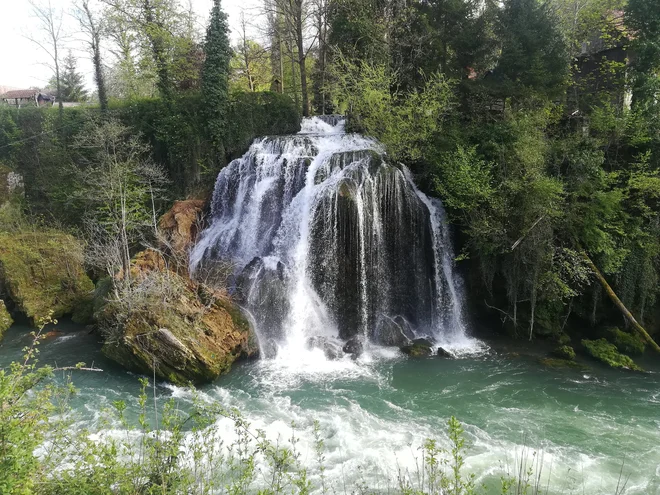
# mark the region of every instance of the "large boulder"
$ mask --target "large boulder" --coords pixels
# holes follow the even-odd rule
[[[307,339],[306,345],[309,350],[316,349],[321,349],[328,360],[335,360],[341,357],[342,353],[342,346],[333,340],[323,336],[313,336]]]
[[[6,307],[4,301],[0,300],[0,341],[4,335],[4,334],[9,327],[13,324],[13,320]]]
[[[359,357],[364,351],[364,345],[361,336],[355,336],[347,341],[343,346],[342,351],[347,354],[351,354],[355,358]]]
[[[433,354],[432,343],[426,339],[421,338],[413,340],[410,344],[400,347],[401,351],[405,354],[412,357],[421,357],[430,356]]]
[[[374,342],[381,345],[386,346],[402,347],[410,343],[416,337],[409,322],[403,317],[398,315],[393,318],[384,316],[379,321],[371,337]]]
[[[286,316],[289,311],[287,270],[281,262],[273,262],[256,256],[241,272],[236,278],[234,298],[241,303],[252,309],[256,324],[264,337],[278,341],[284,337],[284,327]],[[271,358],[271,353],[266,355]]]
[[[143,262],[138,277],[132,280],[132,291],[135,295],[131,301],[110,299],[97,315],[100,327],[107,339],[101,350],[105,355],[130,370],[148,374],[154,373],[161,379],[177,384],[202,383],[211,381],[229,370],[233,362],[241,355],[250,356],[257,352],[257,346],[248,322],[239,309],[226,294],[198,284],[174,272],[160,268],[162,263],[154,262],[152,271],[147,271]],[[152,252],[138,255],[133,263],[153,258],[157,255]]]
[[[91,298],[95,287],[83,268],[83,247],[80,242],[70,235],[55,230],[36,230],[29,232],[0,233],[0,297],[14,310],[25,314],[35,326],[40,320],[49,316],[56,318],[68,314],[74,315],[74,319],[82,323],[86,322],[91,316]]]

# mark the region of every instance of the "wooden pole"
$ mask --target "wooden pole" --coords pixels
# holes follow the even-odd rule
[[[629,310],[625,306],[615,293],[602,274],[584,250],[581,254],[583,258],[592,271],[595,276],[602,286],[609,297],[615,305],[622,313],[626,319],[630,322],[633,327],[642,337],[656,352],[660,353],[660,347],[647,332],[637,321]]]

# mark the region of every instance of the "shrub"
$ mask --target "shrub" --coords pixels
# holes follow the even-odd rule
[[[615,345],[610,343],[605,339],[603,338],[598,340],[582,340],[582,344],[590,355],[595,358],[614,368],[626,368],[631,370],[642,371],[642,369],[634,363],[630,357],[623,354],[619,353]]]
[[[615,345],[619,352],[630,355],[640,355],[644,352],[645,344],[637,334],[626,333],[615,327],[609,330],[609,340]]]
[[[576,355],[574,350],[571,346],[563,345],[553,350],[552,354],[557,357],[563,359],[570,360],[574,360]]]

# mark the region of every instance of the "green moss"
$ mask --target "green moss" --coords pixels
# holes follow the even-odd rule
[[[401,347],[401,351],[409,356],[414,357],[423,357],[432,355],[432,348],[430,343],[424,339],[415,339],[411,344]]]
[[[250,326],[249,322],[245,316],[244,316],[239,307],[232,302],[228,300],[222,299],[218,299],[215,304],[223,309],[228,312],[232,320],[234,325],[239,331],[246,332],[250,331]]]
[[[639,371],[643,370],[633,362],[631,358],[623,354],[619,353],[615,345],[611,344],[605,338],[597,340],[582,340],[582,344],[591,356],[615,368],[622,368]]]
[[[66,314],[74,313],[79,302],[88,300],[94,288],[93,284],[83,269],[83,247],[73,236],[56,231],[35,231],[19,233],[0,234],[0,279],[2,283],[2,292],[13,301],[19,311],[23,312],[34,323],[50,314],[56,318]]]
[[[158,271],[151,274],[146,287],[158,287],[159,280],[167,285],[165,290],[157,289],[151,294],[147,293],[136,303],[128,305],[110,298],[97,314],[99,326],[107,337],[102,352],[108,357],[129,369],[147,374],[155,372],[158,377],[176,384],[201,383],[209,382],[230,370],[232,364],[241,355],[248,352],[250,326],[238,307],[229,300],[217,293],[213,299],[209,288],[196,287],[188,280],[172,272],[161,278]]]
[[[645,342],[636,334],[632,334],[624,332],[615,327],[608,330],[608,339],[615,345],[619,352],[630,355],[639,355],[643,353],[645,348]]]
[[[6,307],[4,301],[0,300],[0,341],[4,335],[4,334],[9,327],[13,324],[13,320]]]
[[[557,348],[552,351],[552,355],[556,356],[558,358],[568,360],[575,360],[575,352],[573,348],[567,345],[564,345]]]

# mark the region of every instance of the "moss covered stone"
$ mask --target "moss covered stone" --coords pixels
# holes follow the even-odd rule
[[[432,343],[425,339],[414,339],[411,343],[400,348],[403,353],[408,355],[412,357],[421,357],[430,356],[433,354]]]
[[[616,347],[619,352],[629,355],[639,355],[643,353],[645,348],[645,342],[636,334],[632,334],[624,332],[617,328],[611,328],[608,332],[608,338]]]
[[[0,300],[0,341],[4,335],[4,334],[9,327],[13,324],[13,320],[5,305],[4,301]]]
[[[201,287],[187,278],[172,272],[164,272],[156,268],[151,274],[143,273],[144,287],[136,290],[144,295],[127,305],[124,301],[110,300],[97,314],[100,326],[107,338],[102,350],[106,356],[133,371],[149,374],[154,373],[161,379],[180,384],[209,382],[228,371],[235,360],[242,355],[250,355],[256,351],[249,324],[239,309],[225,294]],[[150,286],[154,290],[150,294],[145,292]],[[136,257],[144,261],[145,256]]]
[[[570,346],[566,345],[562,345],[552,351],[552,355],[558,358],[568,360],[574,360],[576,355],[574,349]]]
[[[0,234],[0,293],[3,297],[11,299],[17,310],[23,313],[34,323],[50,314],[56,318],[66,314],[74,314],[79,305],[90,299],[94,287],[83,267],[83,246],[73,237],[60,231],[41,231]]]
[[[582,344],[591,356],[615,368],[622,368],[639,371],[643,370],[634,363],[630,357],[620,353],[614,345],[610,343],[605,339],[603,338],[598,340],[582,340]]]

